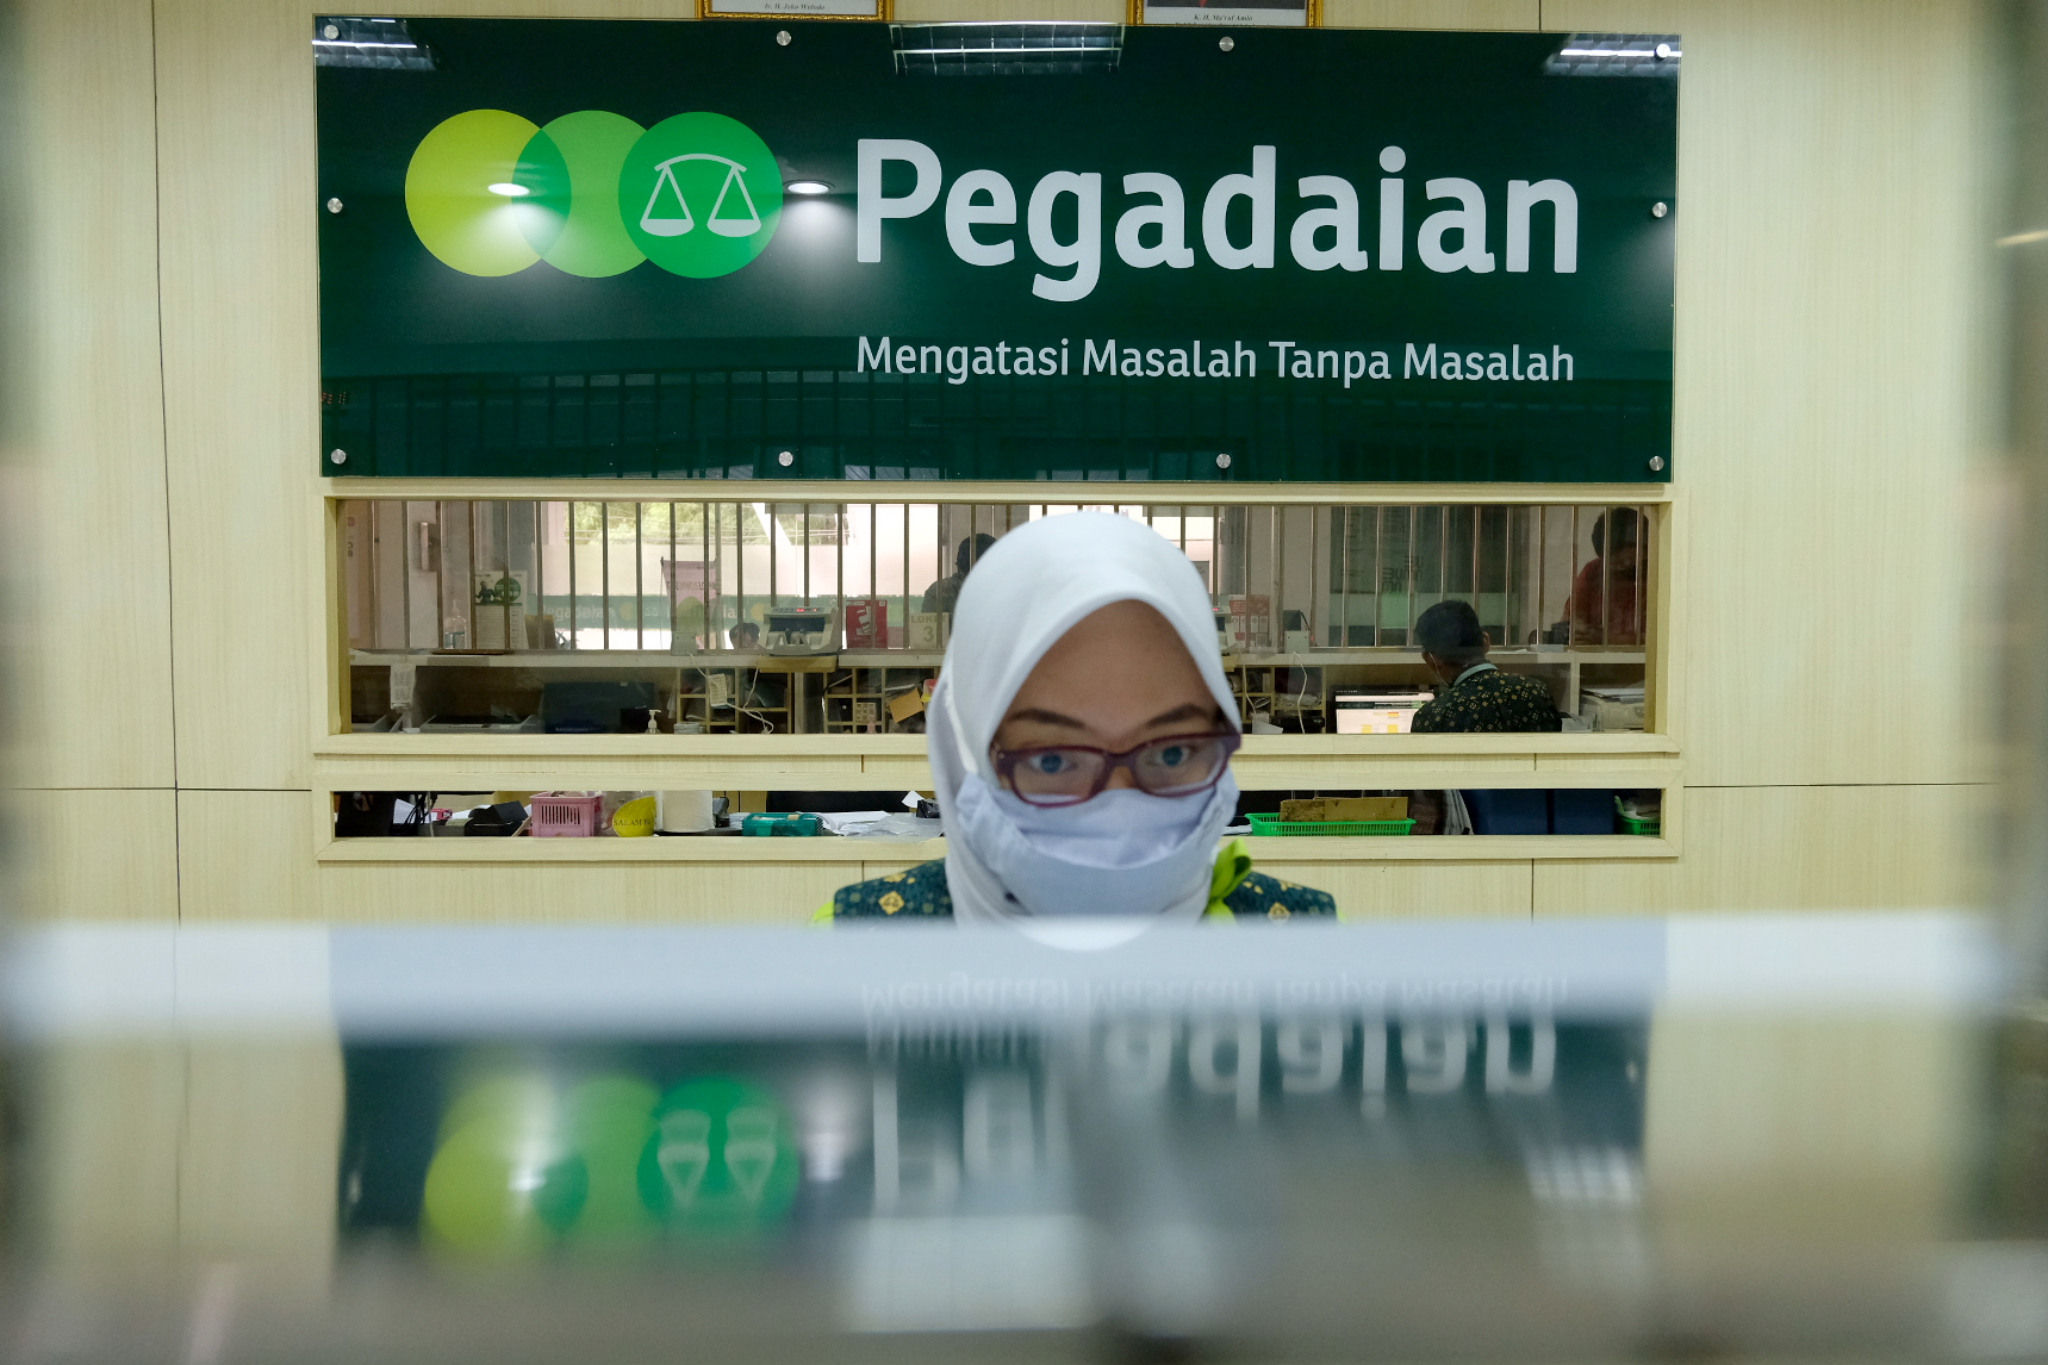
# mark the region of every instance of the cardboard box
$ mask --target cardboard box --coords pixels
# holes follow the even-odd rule
[[[1318,822],[1339,821],[1383,821],[1408,819],[1408,797],[1370,797],[1366,798],[1322,798],[1283,800],[1280,804],[1279,816],[1284,821]]]
[[[899,724],[926,710],[925,698],[921,689],[914,689],[890,698],[887,704],[888,711],[892,721]]]

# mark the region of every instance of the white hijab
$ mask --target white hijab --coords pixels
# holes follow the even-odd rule
[[[947,876],[956,920],[968,922],[1010,921],[1024,914],[995,870],[965,821],[956,820],[964,785],[973,777],[992,790],[1000,784],[987,754],[1000,723],[1027,677],[1053,645],[1084,617],[1122,600],[1142,602],[1159,612],[1178,634],[1231,729],[1239,728],[1237,705],[1223,673],[1210,599],[1196,568],[1176,546],[1140,522],[1114,514],[1085,512],[1041,518],[1010,532],[981,556],[959,592],[951,637],[928,720],[928,752],[948,837]],[[1222,828],[1234,812],[1234,789],[1227,778],[1207,808],[1200,836],[1211,863]],[[1209,879],[1204,874],[1167,912],[1169,918],[1199,918],[1207,902]]]

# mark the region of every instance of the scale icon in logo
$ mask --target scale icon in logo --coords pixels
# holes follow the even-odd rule
[[[656,184],[638,221],[641,230],[665,239],[690,233],[697,225],[673,169],[680,163],[694,161],[716,162],[728,168],[706,224],[711,231],[725,237],[749,237],[759,230],[763,222],[745,182],[746,165],[707,151],[680,154],[658,164]],[[735,188],[745,205],[746,217],[721,216]],[[665,192],[674,206],[674,212],[659,212]]]
[[[782,207],[781,171],[772,152],[749,127],[721,114],[695,111],[665,119],[647,130],[627,153],[619,180],[619,206],[629,234],[648,259],[669,272],[698,279],[727,275],[753,261],[773,238]]]

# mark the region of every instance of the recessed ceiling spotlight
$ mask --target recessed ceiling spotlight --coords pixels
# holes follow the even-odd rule
[[[827,194],[832,188],[829,183],[813,179],[801,179],[788,182],[784,187],[787,193],[811,196]]]
[[[487,186],[488,191],[493,194],[509,198],[527,197],[532,191],[527,187],[513,182],[496,182]]]

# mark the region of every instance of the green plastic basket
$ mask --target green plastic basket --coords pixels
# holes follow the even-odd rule
[[[1655,817],[1641,818],[1628,815],[1618,796],[1615,801],[1616,816],[1624,834],[1636,836],[1661,837],[1661,814]]]
[[[1410,834],[1415,823],[1414,819],[1365,821],[1284,821],[1276,814],[1252,814],[1246,814],[1254,835],[1265,837],[1292,836],[1404,836]]]

